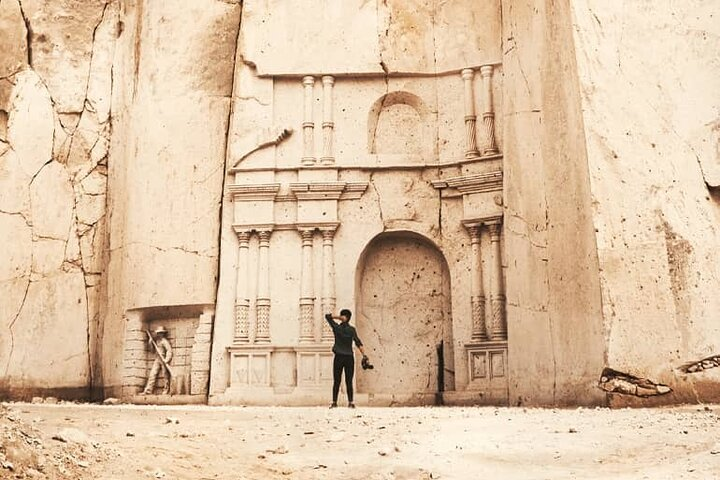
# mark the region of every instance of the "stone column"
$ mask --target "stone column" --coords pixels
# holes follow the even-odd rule
[[[466,150],[465,154],[466,158],[471,158],[479,156],[476,138],[476,122],[475,105],[473,89],[473,83],[474,71],[469,68],[461,70],[461,76],[464,82],[465,115],[466,137]]]
[[[329,227],[321,229],[323,241],[323,266],[322,289],[322,304],[323,314],[334,312],[336,306],[335,289],[335,277],[333,241],[336,227]],[[322,342],[332,341],[334,337],[331,329],[323,317],[322,326]]]
[[[304,166],[311,166],[316,163],[316,159],[314,155],[314,132],[313,109],[313,95],[314,78],[311,76],[306,76],[301,80],[304,87],[304,114],[303,118],[304,152],[300,163]]]
[[[501,221],[498,220],[488,224],[490,236],[492,256],[491,269],[491,294],[492,322],[490,336],[492,340],[507,340],[507,327],[505,315],[505,299],[503,283],[502,265],[500,245]]]
[[[323,133],[323,152],[320,160],[323,165],[331,165],[335,163],[333,152],[333,137],[334,133],[333,110],[333,93],[334,77],[326,75],[322,77],[323,89],[323,121],[322,125]]]
[[[258,343],[270,343],[270,306],[269,275],[269,241],[272,230],[263,230],[258,233],[259,237],[258,277],[257,286],[256,309],[256,316],[257,320],[255,341]]]
[[[494,113],[492,95],[492,85],[493,65],[485,65],[480,68],[480,71],[483,83],[483,119],[485,134],[485,143],[483,149],[483,155],[488,155],[497,154],[499,151],[496,144],[495,137],[495,131]]]
[[[314,228],[299,228],[302,242],[302,260],[300,276],[301,289],[300,296],[300,343],[306,343],[313,342],[315,338],[313,317],[314,317],[313,271],[313,246]]]
[[[238,255],[236,293],[235,312],[235,323],[234,344],[248,343],[249,339],[249,300],[247,291],[249,244],[250,232],[238,232],[239,248]]]
[[[471,239],[471,285],[472,329],[471,337],[473,342],[487,341],[488,337],[486,325],[485,310],[485,298],[483,286],[481,251],[480,243],[481,237],[481,224],[467,226]]]

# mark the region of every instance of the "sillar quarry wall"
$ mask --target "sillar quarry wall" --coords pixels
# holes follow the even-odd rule
[[[720,352],[720,256],[720,193],[720,61],[717,55],[720,6],[698,0],[685,2],[517,1],[488,1],[482,10],[470,1],[378,1],[375,23],[387,29],[364,28],[351,9],[298,8],[297,16],[317,16],[317,39],[289,26],[276,35],[254,35],[247,15],[271,11],[275,2],[203,0],[185,1],[0,0],[0,244],[6,248],[0,259],[0,397],[25,398],[38,394],[80,399],[120,394],[125,311],[137,307],[216,303],[223,191],[226,179],[230,119],[258,100],[243,96],[243,76],[257,66],[243,56],[245,51],[262,51],[262,42],[282,41],[337,62],[376,64],[390,75],[410,64],[431,64],[472,41],[442,35],[444,25],[472,22],[480,38],[497,38],[497,62],[502,63],[500,118],[504,177],[503,250],[509,346],[510,405],[633,405],[720,400],[720,368],[687,376],[677,366]],[[670,385],[672,393],[647,399],[606,395],[596,384],[604,366]],[[497,23],[469,11],[496,15]]]

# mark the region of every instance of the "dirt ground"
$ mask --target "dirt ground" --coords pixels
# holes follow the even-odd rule
[[[145,479],[457,479],[482,478],[497,479],[654,479],[720,479],[720,405],[651,409],[591,409],[455,408],[338,408],[184,407],[111,406],[64,404],[6,404],[0,452],[15,457],[14,469],[0,467],[0,478]],[[46,459],[44,468],[23,471],[21,463],[37,461],[12,452],[12,437],[18,433]]]

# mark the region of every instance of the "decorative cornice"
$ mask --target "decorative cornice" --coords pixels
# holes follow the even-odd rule
[[[497,191],[502,191],[503,183],[503,174],[501,170],[491,172],[454,177],[442,180],[436,180],[431,182],[432,186],[437,189],[454,188],[463,194],[479,193]]]
[[[494,216],[485,217],[479,218],[469,219],[465,219],[461,222],[465,228],[469,229],[482,227],[483,226],[495,225],[502,224],[502,215],[496,215]]]
[[[339,227],[340,223],[338,222],[307,222],[303,223],[296,223],[295,225],[298,230],[309,230],[330,231],[335,231]]]
[[[231,193],[233,201],[246,201],[269,200],[274,200],[280,189],[280,183],[272,183],[270,184],[232,184],[228,186],[228,191]]]
[[[350,200],[359,199],[367,189],[369,184],[368,182],[348,182],[345,187],[344,191],[340,198],[343,200]]]
[[[289,183],[289,192],[279,193],[281,184],[277,183],[263,184],[229,184],[228,189],[233,201],[247,201],[270,200],[277,202],[290,202],[300,200],[352,200],[359,199],[368,188],[368,182],[303,182],[303,183]]]
[[[236,234],[256,232],[272,232],[275,228],[275,224],[233,224],[232,227]]]
[[[310,182],[308,183],[290,183],[289,187],[291,192],[295,195],[298,200],[338,200],[346,186],[346,182]]]

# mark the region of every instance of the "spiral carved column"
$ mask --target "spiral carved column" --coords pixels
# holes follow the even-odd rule
[[[234,343],[248,343],[250,330],[249,327],[249,299],[247,293],[248,263],[249,245],[250,232],[239,232],[238,237],[239,243],[237,273],[235,312],[235,322]]]
[[[313,323],[314,311],[313,278],[313,245],[314,229],[310,228],[302,228],[300,232],[302,243],[302,264],[300,276],[301,289],[300,304],[300,343],[308,343],[314,341],[314,321]]]
[[[485,308],[486,302],[483,287],[481,252],[480,246],[481,232],[481,225],[472,225],[467,227],[471,237],[471,296],[472,318],[472,331],[471,335],[472,341],[484,341],[488,340],[485,313]]]
[[[334,250],[333,241],[336,227],[321,229],[323,241],[323,252],[322,303],[323,313],[327,313],[334,312],[336,300],[335,295],[335,279],[334,256]],[[333,340],[333,334],[331,328],[324,320],[322,323],[322,341],[327,342]]]
[[[480,68],[480,71],[483,83],[483,121],[485,133],[485,143],[483,149],[483,155],[488,155],[497,154],[499,151],[496,144],[495,135],[495,127],[492,91],[492,85],[493,65],[485,65]]]
[[[492,255],[491,299],[492,315],[492,320],[490,336],[494,340],[507,340],[507,328],[505,312],[505,298],[502,274],[502,265],[500,243],[501,223],[499,220],[488,225],[489,229]]]
[[[272,230],[263,230],[258,233],[259,239],[259,256],[256,307],[256,314],[257,320],[255,341],[258,343],[270,343],[270,308],[271,304],[269,286],[269,241]]]
[[[463,80],[464,84],[465,114],[466,140],[466,150],[465,154],[466,158],[471,158],[479,156],[476,137],[476,122],[475,103],[473,89],[473,83],[474,71],[470,68],[461,70],[461,76]]]

